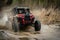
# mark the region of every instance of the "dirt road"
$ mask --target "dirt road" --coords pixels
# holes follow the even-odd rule
[[[25,35],[25,36],[21,36],[17,35],[18,36],[11,34],[5,31],[5,33],[8,33],[7,34],[7,35],[11,35],[10,36],[11,39],[12,37],[16,40],[19,38],[17,37],[25,37],[27,39],[28,37],[28,40],[32,40],[33,40],[34,39],[35,40],[34,38],[35,38],[36,36],[36,39],[40,40],[60,40],[60,30],[59,26],[53,25],[43,25],[42,23],[42,27],[40,32],[42,33],[40,34],[33,34],[35,35],[32,34],[26,33]],[[9,37],[5,34],[4,36],[6,37]],[[27,34],[29,35],[27,37],[26,35]],[[32,39],[31,39],[32,37],[33,39]],[[3,33],[2,32],[2,34],[3,34]],[[15,38],[15,36],[16,36],[16,37]],[[24,40],[25,40],[25,39],[24,38]]]
[[[41,34],[37,34],[37,38],[40,40],[60,40],[60,30],[59,26],[51,25],[47,26],[49,25],[42,25]]]

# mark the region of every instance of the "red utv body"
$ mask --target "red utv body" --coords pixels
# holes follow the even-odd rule
[[[14,13],[16,16],[17,17],[13,18],[14,23],[13,21],[13,27],[14,31],[17,31],[16,21],[14,20],[17,20],[18,24],[18,28],[21,29],[25,29],[26,27],[27,26],[32,25],[30,26],[34,25],[35,31],[39,31],[41,27],[40,23],[36,20],[37,21],[34,20],[35,18],[33,14],[31,13],[29,8],[23,7],[17,7],[19,8],[14,8]]]
[[[17,21],[23,23],[21,24],[33,23],[34,21],[34,17],[30,12],[29,16],[26,17],[25,14],[17,14],[17,18],[21,20],[19,20]]]

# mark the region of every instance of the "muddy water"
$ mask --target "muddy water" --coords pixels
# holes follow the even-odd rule
[[[59,26],[51,25],[43,25],[42,23],[41,34],[38,35],[37,33],[37,38],[40,40],[60,40],[60,33],[59,29],[60,31]]]
[[[2,37],[1,35],[2,39],[4,35],[5,40],[6,39],[14,40],[12,39],[17,40],[23,40],[21,39],[25,40],[60,40],[60,27],[55,25],[43,25],[42,23],[40,34],[32,34],[25,32],[27,33],[21,33],[23,34],[22,36],[20,32],[20,35],[15,35],[12,33],[11,35],[11,31],[9,32],[10,31],[6,31],[4,32],[6,33],[0,32],[0,35],[2,33]],[[19,39],[19,37],[20,37],[20,38]],[[23,37],[24,37],[25,38],[23,38]],[[37,39],[34,39],[35,38]],[[21,37],[22,37],[22,38],[21,38]]]

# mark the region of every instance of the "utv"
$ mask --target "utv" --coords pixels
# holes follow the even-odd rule
[[[13,23],[12,27],[15,33],[16,32],[19,30],[23,30],[27,28],[25,27],[32,26],[33,26],[35,30],[36,31],[40,31],[41,27],[41,23],[37,20],[35,20],[35,18],[33,14],[31,13],[29,8],[27,7],[17,7],[13,9],[14,13],[15,18],[14,16],[13,18],[13,22],[12,25]]]

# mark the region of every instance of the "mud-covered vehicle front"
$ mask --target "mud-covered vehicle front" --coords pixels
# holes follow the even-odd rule
[[[13,9],[14,11],[14,15],[15,17],[13,19],[13,26],[12,27],[15,32],[19,31],[17,30],[22,30],[26,29],[27,26],[34,26],[35,30],[36,31],[40,31],[41,27],[41,25],[40,21],[36,20],[35,19],[34,15],[31,13],[29,8],[27,7],[17,7]]]

